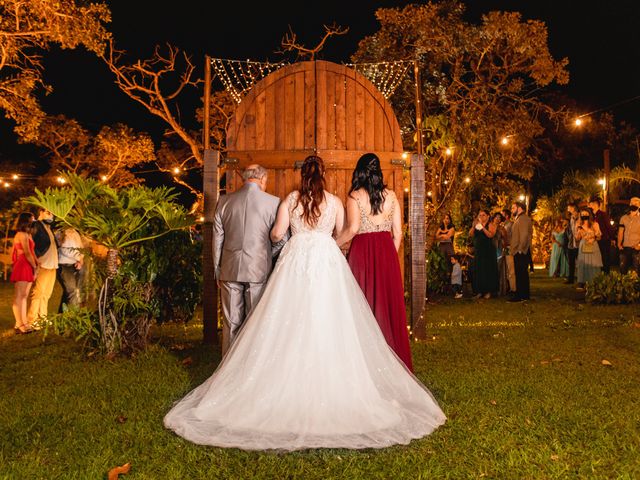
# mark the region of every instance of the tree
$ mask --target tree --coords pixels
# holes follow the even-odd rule
[[[100,291],[98,308],[102,345],[108,353],[113,353],[123,348],[141,343],[139,336],[148,334],[148,328],[141,328],[137,325],[131,325],[127,318],[119,318],[117,305],[114,301],[113,285],[118,285],[116,280],[123,251],[132,246],[155,239],[172,231],[187,228],[193,224],[193,218],[180,206],[175,203],[176,195],[166,187],[154,189],[136,186],[117,190],[95,179],[81,177],[75,174],[64,174],[68,186],[61,188],[50,188],[43,192],[37,189],[35,194],[27,199],[27,203],[50,210],[59,221],[75,229],[81,234],[107,249],[107,262],[106,275]]]
[[[16,122],[15,131],[19,136],[27,141],[36,137],[38,127],[44,115],[37,99],[37,89],[50,90],[43,82],[42,75],[41,52],[49,49],[51,45],[55,44],[64,49],[72,49],[82,46],[97,54],[101,54],[110,35],[104,25],[111,21],[109,9],[104,4],[70,0],[45,1],[39,0],[0,0],[0,109],[4,111],[6,117]]]
[[[493,184],[496,178],[507,176],[520,182],[531,178],[538,161],[532,149],[533,139],[542,133],[541,117],[557,118],[557,113],[541,100],[540,90],[554,82],[561,84],[568,83],[567,60],[555,61],[548,50],[546,25],[539,21],[523,21],[519,13],[492,12],[484,16],[478,26],[463,21],[464,6],[455,0],[393,9],[379,9],[375,14],[381,25],[378,32],[362,40],[353,58],[354,62],[406,60],[414,60],[422,77],[419,90],[424,102],[424,137],[428,168],[427,189],[431,191],[431,199],[427,204],[427,227],[430,233],[436,227],[438,214],[445,209],[470,186],[486,183]],[[406,147],[415,145],[415,83],[407,79],[391,100],[399,117]]]
[[[76,120],[66,118],[63,114],[53,117],[45,117],[39,128],[38,136],[34,143],[46,149],[50,163],[49,177],[57,176],[62,172],[70,172],[81,176],[98,178],[114,187],[122,187],[140,183],[132,172],[133,168],[147,162],[155,161],[154,143],[146,133],[136,133],[127,125],[104,126],[96,136],[80,125]]]

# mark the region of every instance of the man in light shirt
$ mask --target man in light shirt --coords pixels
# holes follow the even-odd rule
[[[58,254],[55,239],[50,227],[53,220],[53,214],[47,210],[39,208],[38,220],[33,224],[34,230],[33,238],[35,246],[34,248],[37,259],[36,277],[31,292],[31,302],[29,306],[27,315],[30,323],[37,329],[40,323],[47,317],[49,300],[52,294],[55,283],[58,264]]]
[[[633,197],[630,199],[629,212],[620,219],[618,231],[618,246],[620,250],[620,272],[625,275],[631,268],[640,274],[640,197]]]
[[[72,228],[62,228],[56,234],[56,238],[58,242],[58,260],[59,268],[58,272],[60,282],[63,288],[63,294],[62,303],[72,307],[79,306],[81,302],[81,287],[84,257],[83,250],[83,242],[78,232]]]

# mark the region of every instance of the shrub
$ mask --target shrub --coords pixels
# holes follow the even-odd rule
[[[435,245],[427,253],[426,257],[427,291],[431,293],[440,293],[444,292],[449,282],[449,271],[446,263],[446,259],[438,247]]]
[[[640,280],[636,272],[633,271],[623,275],[618,272],[602,273],[595,277],[592,281],[587,284],[586,295],[586,300],[592,303],[614,304],[631,303],[640,301]]]

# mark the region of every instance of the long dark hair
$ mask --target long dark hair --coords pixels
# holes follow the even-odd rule
[[[15,226],[15,230],[20,231],[18,232],[32,233],[32,225],[34,217],[33,213],[27,212],[21,212],[16,220]]]
[[[323,160],[319,156],[311,155],[305,159],[301,168],[301,186],[299,190],[299,195],[296,207],[301,204],[303,208],[302,218],[310,226],[315,226],[321,214],[320,206],[324,199],[325,182],[324,175],[325,169]]]
[[[448,213],[446,213],[443,217],[442,221],[439,228],[442,230],[448,230],[452,228],[455,230],[455,227],[452,221],[452,216]],[[445,218],[448,217],[449,221],[448,226],[445,226]]]
[[[387,186],[384,184],[383,175],[380,164],[379,158],[373,153],[366,153],[360,157],[354,170],[352,177],[352,184],[349,195],[354,191],[362,188],[368,193],[370,201],[372,216],[382,212],[382,205],[384,201],[384,192]]]

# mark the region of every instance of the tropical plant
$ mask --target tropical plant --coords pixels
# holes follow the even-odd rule
[[[106,265],[105,276],[99,293],[98,310],[103,346],[109,354],[127,346],[122,329],[126,319],[121,316],[124,311],[114,299],[113,289],[124,285],[121,280],[116,280],[123,255],[127,248],[162,236],[172,231],[184,229],[193,224],[193,218],[189,216],[183,208],[175,203],[176,194],[169,188],[163,187],[154,189],[138,186],[117,190],[97,180],[83,178],[75,174],[65,174],[64,178],[68,186],[60,188],[49,188],[44,192],[36,190],[35,194],[27,199],[29,203],[50,210],[59,221],[75,229],[81,234],[106,248]]]

